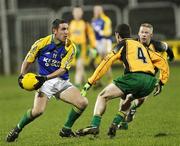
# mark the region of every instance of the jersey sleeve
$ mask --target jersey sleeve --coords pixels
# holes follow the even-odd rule
[[[42,45],[41,44],[42,40],[41,39],[37,41],[31,46],[31,48],[25,58],[26,61],[31,63],[35,61],[36,58],[38,53],[40,50]]]
[[[88,80],[89,83],[91,84],[95,84],[97,80],[99,80],[109,69],[115,61],[120,59],[122,50],[123,49],[119,48],[118,49],[119,45],[116,45],[113,50],[114,51],[112,51],[104,58],[96,69],[93,74]]]
[[[151,43],[154,45],[156,52],[165,52],[168,48],[168,46],[166,42],[164,42],[152,40]]]
[[[161,42],[161,44],[162,50],[167,51],[168,47],[168,44],[165,42]]]
[[[103,36],[105,36],[109,37],[112,33],[112,23],[109,17],[105,16],[102,17],[102,18],[104,21],[105,22],[103,32]]]
[[[166,50],[168,57],[169,61],[172,61],[174,58],[174,54],[171,48],[169,46],[167,50]]]
[[[96,39],[95,36],[94,31],[90,24],[88,23],[86,23],[86,30],[89,41],[91,47],[94,48],[95,48]]]
[[[166,60],[161,56],[157,53],[150,50],[148,50],[149,54],[153,64],[154,64],[154,66],[158,68],[159,70],[160,68],[160,74],[159,78],[164,85],[168,80],[169,76],[169,66]]]
[[[168,58],[171,62],[174,58],[174,54],[172,50],[168,45],[167,43],[162,41],[158,41],[152,40],[152,42],[154,46],[156,51],[159,52],[163,52],[161,53],[166,59],[168,55]],[[165,54],[166,53],[168,54]]]
[[[51,36],[50,35],[44,38],[42,38],[36,41],[31,47],[31,48],[25,58],[26,61],[30,63],[33,63],[38,55],[39,51],[43,48],[48,44],[51,42]]]
[[[164,52],[166,51],[169,61],[170,60],[171,62],[174,58],[174,54],[172,50],[168,45],[166,42],[161,42],[161,47]]]
[[[60,68],[65,68],[63,69],[69,70],[72,65],[73,60],[75,57],[76,51],[76,47],[72,42],[70,45],[66,46],[67,54],[62,58]]]

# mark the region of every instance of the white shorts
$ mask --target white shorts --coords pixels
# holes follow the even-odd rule
[[[68,88],[72,86],[73,86],[72,83],[71,84],[69,80],[64,80],[58,77],[56,78],[54,78],[49,80],[45,82],[39,90],[40,91],[47,95],[47,96],[49,99],[53,96],[56,96],[54,97],[59,98],[60,93],[67,89]]]
[[[105,57],[103,56],[107,55],[107,53],[109,53],[112,49],[112,41],[109,39],[103,39],[99,40],[96,40],[96,44],[97,52],[100,54],[98,55]]]

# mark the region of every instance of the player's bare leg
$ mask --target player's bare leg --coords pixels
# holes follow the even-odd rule
[[[71,86],[60,94],[60,99],[64,101],[65,102],[72,104],[74,106],[71,110],[69,114],[68,118],[63,127],[60,131],[59,135],[62,137],[74,137],[75,135],[72,131],[71,129],[74,123],[80,116],[87,106],[88,105],[88,101],[87,98],[86,98],[82,96],[81,95],[79,91],[76,87],[72,86]]]
[[[128,111],[129,111],[131,104],[131,102],[135,99],[131,96],[133,95],[126,96],[126,98],[121,104],[121,108],[120,106],[119,112],[118,112],[113,120],[108,132],[108,136],[111,138],[115,136],[116,135],[116,131],[120,122],[123,122],[126,116]]]
[[[81,85],[85,78],[84,75],[85,77],[84,72],[84,66],[83,59],[82,58],[78,58],[76,64],[76,68],[75,81],[75,85],[78,87]]]
[[[110,84],[98,95],[94,109],[94,112],[92,120],[90,126],[87,127],[83,129],[81,129],[76,133],[81,136],[82,136],[90,134],[97,135],[99,132],[99,127],[101,122],[101,118],[104,113],[105,113],[106,107],[107,102],[112,99],[119,97],[123,97],[124,95],[124,93],[115,85],[111,83],[112,84]]]
[[[133,101],[129,111],[128,112],[126,117],[123,122],[122,122],[118,125],[118,129],[123,130],[127,130],[128,128],[128,123],[133,121],[133,120],[135,116],[135,114],[137,110],[137,108],[141,107],[141,106],[147,98],[148,97],[142,97],[144,98],[140,98]]]
[[[145,99],[146,98],[140,98],[136,100],[135,100],[132,105],[128,113],[126,118],[126,122],[128,122],[128,123],[132,121],[133,121],[137,108],[138,108],[144,103]]]
[[[148,97],[142,97],[144,98],[140,98],[133,101],[129,111],[128,112],[126,117],[125,120],[118,125],[118,129],[123,130],[127,130],[128,128],[128,123],[133,121],[133,119],[134,119],[137,108],[141,107],[141,106],[147,98]]]
[[[40,116],[45,110],[48,100],[48,99],[44,93],[40,92],[39,93],[37,92],[34,99],[34,103],[33,108],[28,110],[20,120],[16,127],[11,130],[7,136],[6,141],[8,142],[12,142],[16,140],[18,138],[19,134],[25,126],[31,122],[36,118]]]

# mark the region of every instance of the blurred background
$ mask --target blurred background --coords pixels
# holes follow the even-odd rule
[[[84,20],[91,22],[93,14],[93,9],[94,5],[98,4],[103,6],[105,14],[110,17],[112,21],[112,26],[113,32],[117,24],[124,23],[128,23],[132,28],[132,33],[135,37],[138,31],[140,24],[146,22],[151,23],[154,27],[154,38],[161,40],[166,41],[173,50],[175,57],[176,62],[180,60],[180,0],[113,0],[100,0],[102,1],[94,0],[37,0],[0,0],[0,74],[4,74],[8,75],[11,74],[18,73],[21,65],[22,61],[33,43],[38,39],[47,35],[51,33],[51,22],[56,18],[62,18],[68,20],[72,20],[72,8],[77,5],[82,7],[84,11]]]

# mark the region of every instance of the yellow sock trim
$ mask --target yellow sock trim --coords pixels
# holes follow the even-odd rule
[[[77,108],[78,107],[73,107],[73,110],[78,113],[80,114],[84,111]]]
[[[127,116],[126,115],[125,112],[121,111],[117,111],[119,112],[117,114],[123,117]]]

